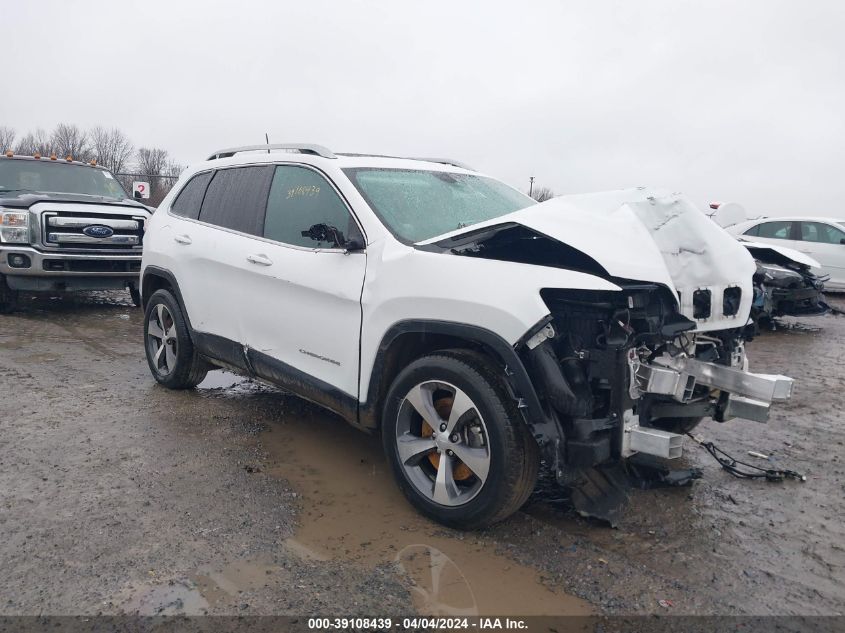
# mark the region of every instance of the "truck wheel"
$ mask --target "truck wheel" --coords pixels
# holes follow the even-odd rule
[[[391,385],[385,401],[382,420],[382,438],[387,457],[399,486],[411,503],[423,514],[443,524],[462,529],[477,529],[505,519],[523,505],[534,488],[539,467],[538,448],[516,407],[501,383],[497,372],[482,356],[458,351],[446,351],[422,357],[404,368]]]
[[[142,305],[141,296],[140,290],[135,286],[130,286],[128,288],[132,302],[135,307],[139,307]]]
[[[144,333],[146,356],[152,374],[159,383],[171,389],[185,389],[194,387],[204,379],[208,371],[208,366],[199,356],[194,348],[187,326],[178,303],[168,290],[158,290],[151,296],[145,312],[144,323]]]
[[[18,291],[11,289],[8,285],[5,276],[0,275],[0,313],[10,313],[17,307]]]

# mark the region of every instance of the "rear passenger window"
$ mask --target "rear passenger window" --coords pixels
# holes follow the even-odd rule
[[[172,213],[192,219],[196,219],[199,217],[200,209],[207,186],[212,176],[212,172],[204,172],[196,175],[189,180],[170,207]]]
[[[760,237],[779,239],[791,239],[792,222],[784,221],[775,221],[771,222],[767,222],[759,225],[759,232],[756,234]]]
[[[273,173],[273,165],[221,169],[217,171],[208,186],[201,209],[199,220],[225,228],[257,236],[261,235],[264,222],[265,205]]]
[[[802,241],[806,241],[833,244],[841,244],[843,239],[845,239],[845,232],[837,228],[827,224],[815,222],[801,222]]]
[[[336,230],[342,239],[361,238],[360,232],[345,204],[326,179],[313,170],[295,166],[277,166],[270,191],[264,227],[264,237],[282,243],[310,248],[335,248],[336,244],[325,230],[311,230],[321,224]],[[320,236],[324,239],[313,239]]]

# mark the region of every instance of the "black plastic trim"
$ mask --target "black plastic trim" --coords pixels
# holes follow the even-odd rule
[[[209,359],[219,361],[227,364],[250,376],[254,375],[247,362],[242,345],[224,337],[191,329],[191,338],[198,352]]]
[[[143,297],[144,282],[149,277],[158,277],[166,280],[173,290],[176,299],[188,326],[189,329],[193,335],[193,328],[191,324],[189,315],[184,302],[179,285],[175,277],[170,271],[156,266],[148,265],[143,271],[143,276],[140,282],[140,287],[144,304],[146,306],[147,297]]]
[[[328,409],[340,415],[353,425],[357,423],[358,411],[358,402],[356,397],[348,394],[328,383],[287,364],[282,361],[250,348],[247,348],[247,357],[255,375],[318,405]]]
[[[410,333],[447,335],[480,345],[492,353],[505,369],[504,374],[516,398],[523,400],[522,412],[529,424],[540,426],[547,424],[549,420],[545,415],[537,393],[523,363],[514,349],[507,341],[491,331],[473,325],[437,320],[420,320],[404,320],[395,324],[386,332],[379,346],[370,377],[367,402],[361,404],[359,422],[362,427],[373,429],[377,427],[381,404],[378,400],[378,395],[381,391],[384,366],[386,354],[393,342],[402,335]]]

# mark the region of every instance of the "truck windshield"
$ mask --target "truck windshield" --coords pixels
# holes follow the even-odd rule
[[[77,165],[59,161],[0,159],[0,195],[5,191],[29,191],[47,193],[65,193],[91,195],[120,199],[128,197],[125,190],[109,171],[85,165]]]
[[[381,168],[346,168],[345,173],[381,220],[396,237],[407,243],[415,243],[474,224],[499,217],[534,204],[533,199],[496,180],[476,175],[430,171]]]

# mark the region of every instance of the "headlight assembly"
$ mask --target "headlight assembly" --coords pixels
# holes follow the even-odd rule
[[[28,211],[12,211],[0,210],[0,242],[4,243],[21,244],[28,244],[30,240],[29,237],[29,217],[30,215]]]

